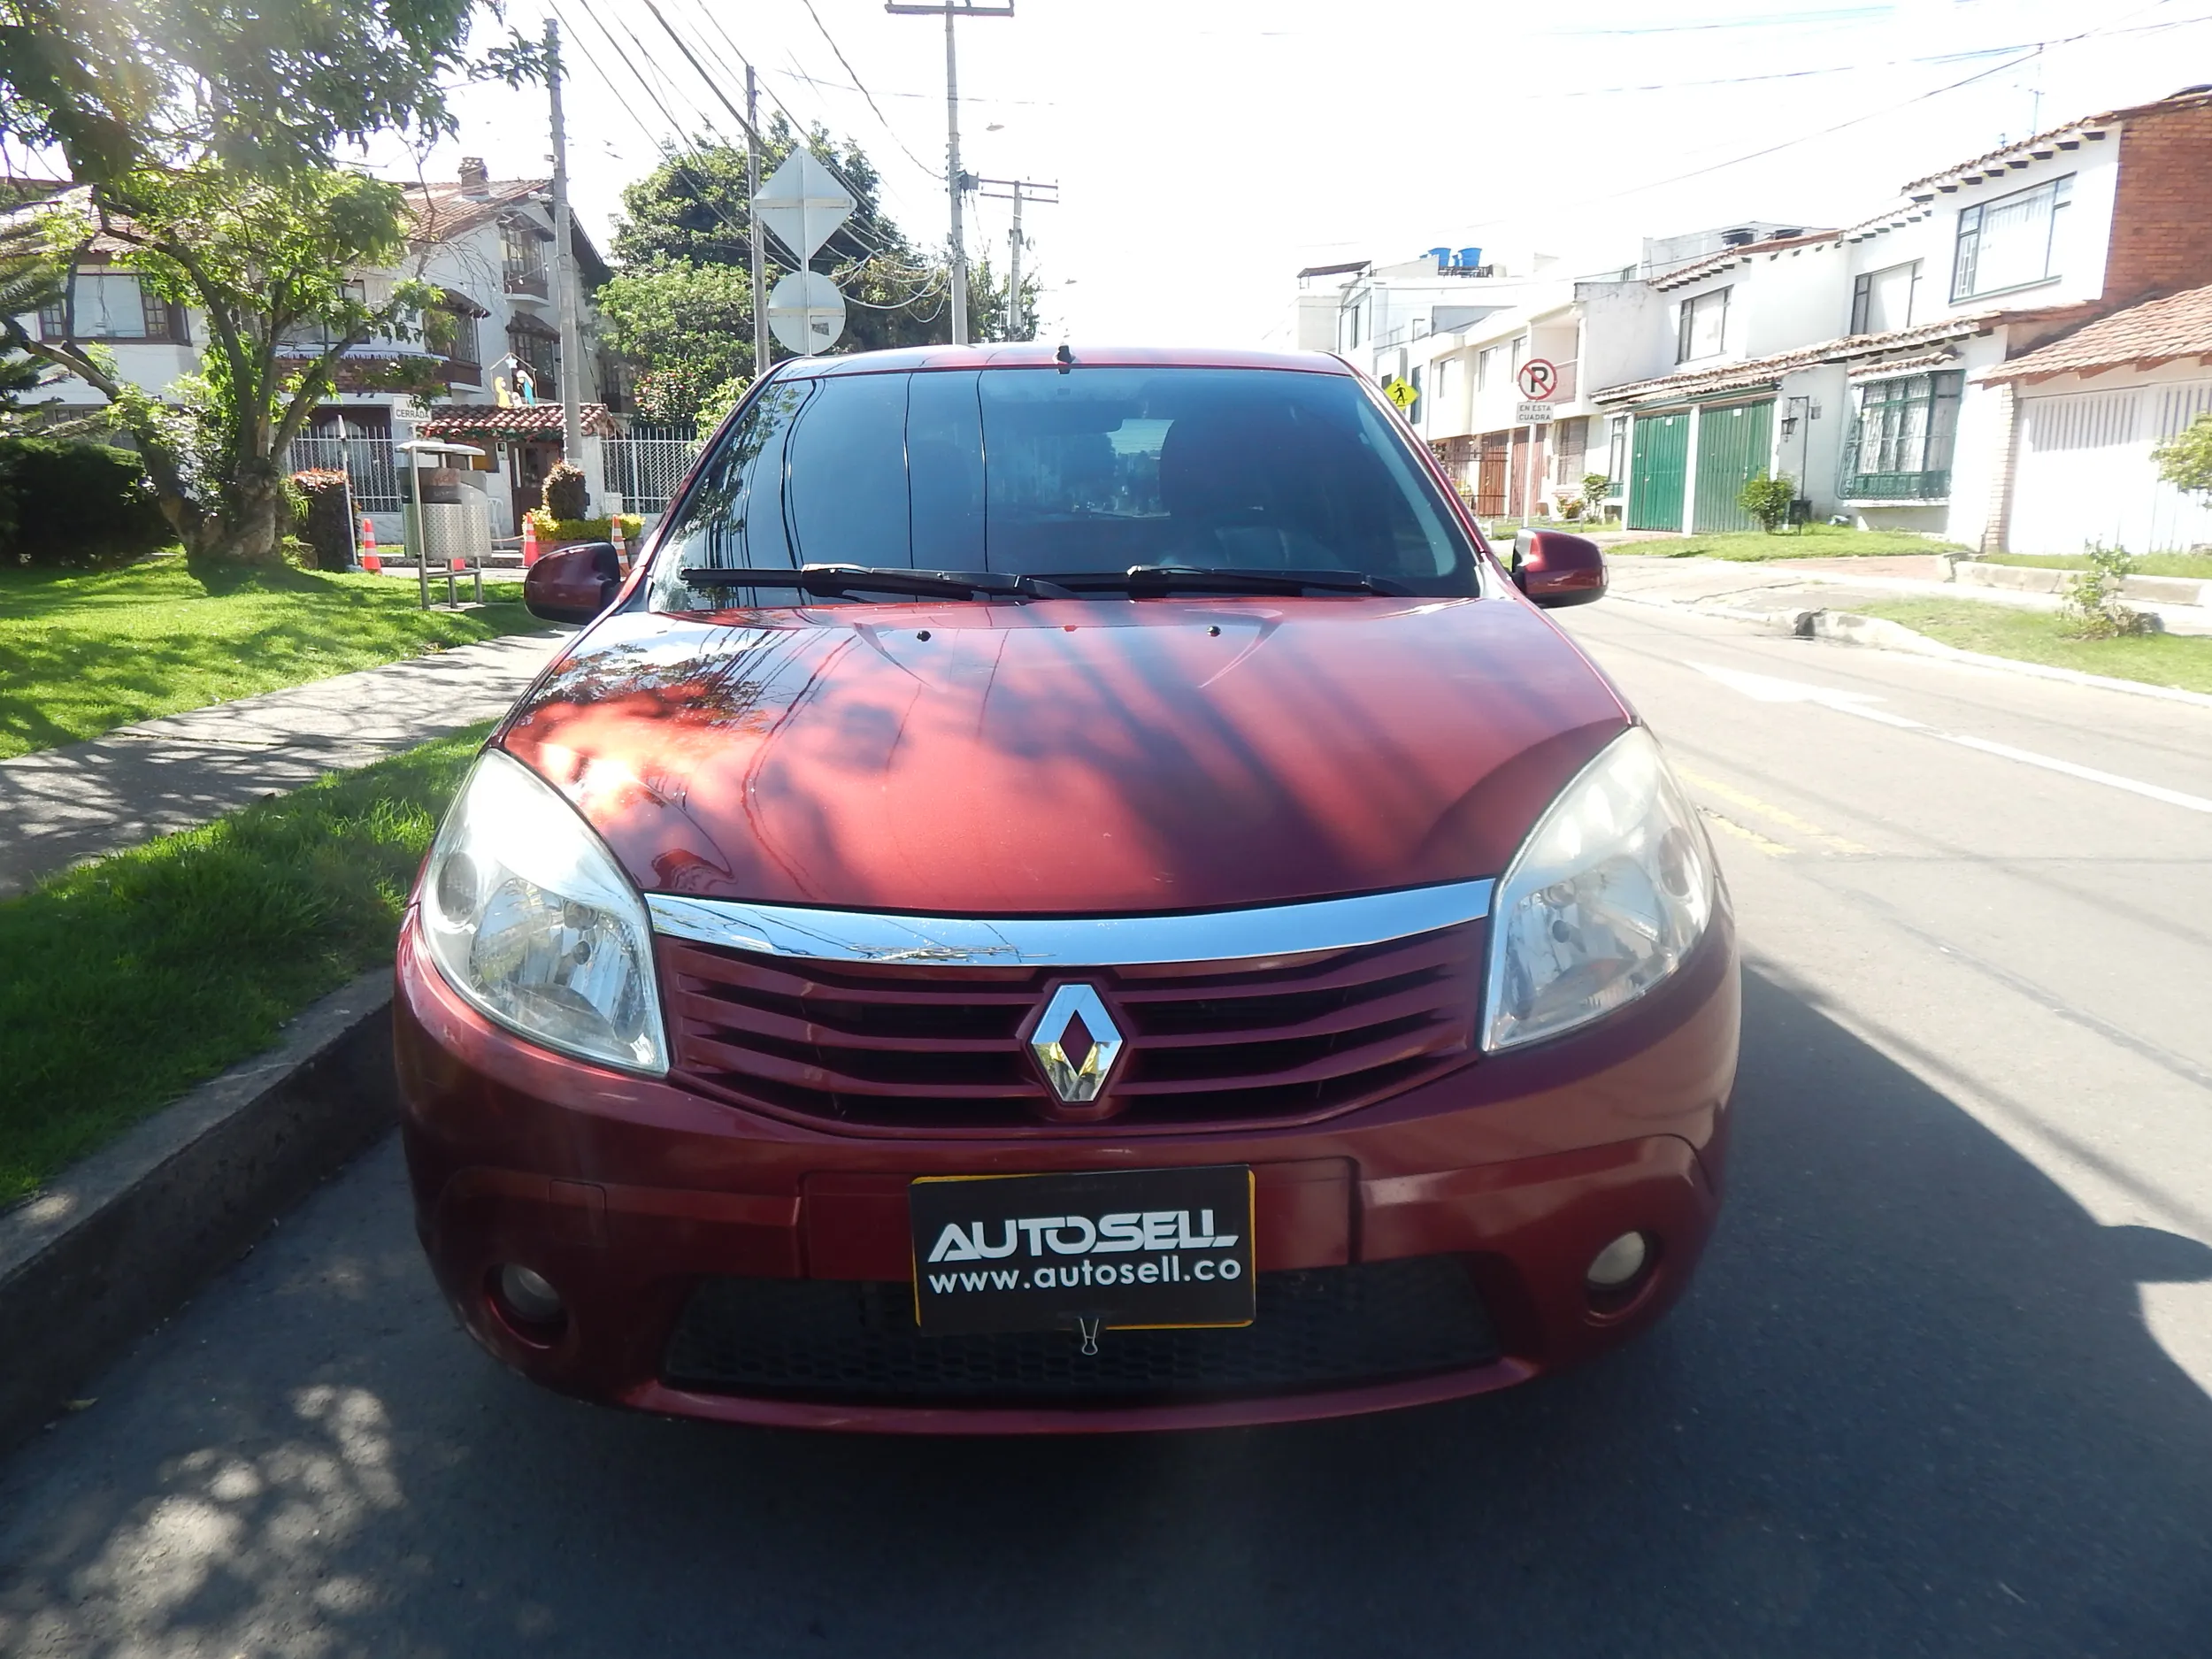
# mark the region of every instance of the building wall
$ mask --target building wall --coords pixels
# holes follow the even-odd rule
[[[2122,369],[2085,378],[2073,374],[2019,386],[2013,438],[2014,484],[2005,549],[2032,553],[2076,553],[2093,539],[2137,553],[2176,551],[2212,545],[2212,502],[2183,494],[2158,478],[2150,451],[2200,414],[2212,411],[2212,368],[2194,361],[2142,371]]]
[[[2122,303],[2200,286],[2212,280],[2212,211],[2207,209],[2212,192],[2212,96],[2132,115],[2127,119],[2117,143],[2118,195],[2106,257],[2108,296]]]

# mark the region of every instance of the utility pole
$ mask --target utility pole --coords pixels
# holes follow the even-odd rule
[[[963,223],[963,196],[973,181],[962,172],[959,147],[957,75],[955,22],[959,16],[1011,18],[1014,14],[1013,0],[1000,7],[978,6],[968,0],[941,0],[941,6],[887,0],[886,11],[895,15],[943,15],[946,36],[948,124],[948,180],[950,215],[950,277],[951,342],[956,345],[967,343],[966,266]]]
[[[1007,338],[1010,341],[1024,339],[1021,293],[1021,257],[1025,243],[1022,227],[1022,209],[1025,200],[1045,204],[1057,204],[1057,184],[1018,180],[978,179],[979,195],[1012,202],[1012,220],[1009,293],[1007,305]]]
[[[757,73],[749,61],[746,66],[747,98],[748,201],[751,302],[754,333],[754,358],[757,380],[772,365],[772,349],[766,314],[764,227],[756,204],[761,190],[760,168],[762,157],[758,130]]]
[[[549,17],[545,24],[545,43],[550,104],[550,131],[554,172],[552,182],[556,248],[554,274],[561,350],[559,381],[563,406],[564,458],[572,465],[582,465],[582,438],[578,389],[582,363],[573,254],[557,23]]]

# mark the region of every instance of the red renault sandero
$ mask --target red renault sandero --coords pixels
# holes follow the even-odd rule
[[[560,550],[529,574],[532,609],[585,626],[490,738],[434,842],[399,938],[396,1021],[406,1148],[421,1237],[444,1293],[481,1344],[550,1387],[648,1410],[756,1423],[902,1432],[1061,1432],[1256,1424],[1396,1407],[1492,1390],[1599,1353],[1651,1325],[1683,1292],[1717,1215],[1740,1012],[1732,918],[1710,844],[1655,738],[1541,608],[1598,598],[1605,569],[1588,541],[1535,533],[1502,565],[1406,426],[1356,372],[1326,357],[1006,347],[925,349],[787,363],[764,378],[719,431],[629,572],[604,545]]]

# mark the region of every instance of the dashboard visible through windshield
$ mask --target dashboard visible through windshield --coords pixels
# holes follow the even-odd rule
[[[765,386],[720,442],[659,548],[651,594],[656,608],[695,611],[756,602],[749,588],[701,572],[831,565],[1055,577],[1163,567],[1252,573],[1327,572],[1370,577],[1385,591],[1448,596],[1479,592],[1475,549],[1407,442],[1350,376],[1253,369],[1080,367],[1066,373],[1024,368],[834,374],[779,380]],[[793,603],[775,590],[763,584],[760,603]]]

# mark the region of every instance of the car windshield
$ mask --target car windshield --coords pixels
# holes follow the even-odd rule
[[[832,565],[1056,577],[1164,565],[1226,572],[1306,572],[1371,578],[1383,591],[1448,596],[1479,592],[1474,548],[1407,441],[1349,376],[1266,369],[1077,367],[1067,373],[1026,368],[841,374],[780,380],[767,386],[719,443],[658,549],[651,594],[657,609],[688,610],[802,602],[790,588],[751,588],[698,572]]]

